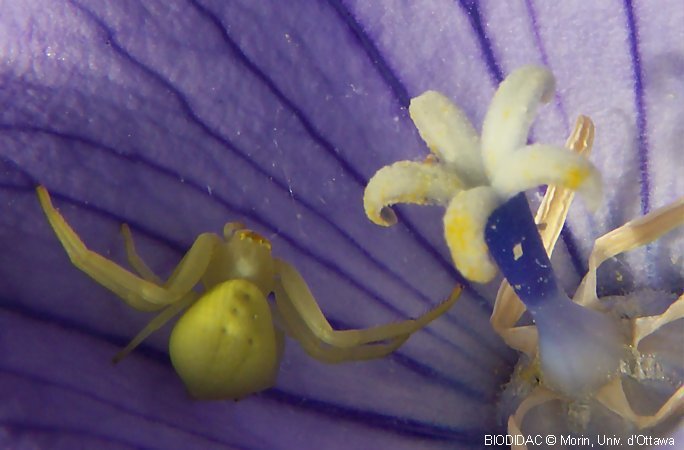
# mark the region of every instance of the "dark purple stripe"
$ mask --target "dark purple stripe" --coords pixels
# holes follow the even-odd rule
[[[277,402],[309,410],[319,415],[326,416],[334,420],[346,420],[365,426],[390,432],[394,434],[417,438],[425,440],[466,445],[479,449],[482,444],[484,435],[491,432],[485,429],[464,429],[420,421],[404,417],[394,416],[337,405],[327,402],[303,398],[297,395],[277,389],[270,389],[265,396]],[[502,429],[496,432],[503,433]]]
[[[51,448],[65,448],[58,445],[62,442],[64,437],[72,436],[78,439],[79,446],[88,445],[92,447],[79,447],[82,448],[97,448],[112,449],[111,445],[137,450],[153,450],[153,447],[144,447],[126,438],[128,433],[120,433],[115,437],[85,429],[77,429],[72,426],[63,425],[59,426],[52,426],[36,422],[21,421],[15,420],[2,420],[2,434],[0,443],[6,449],[38,448],[38,442],[45,443],[46,441],[52,443]],[[13,441],[21,443],[22,447],[8,446]],[[29,442],[34,444],[30,447],[23,447]],[[45,419],[35,419],[36,421]]]
[[[381,77],[390,88],[401,107],[408,108],[410,101],[410,97],[406,88],[396,75],[394,71],[390,66],[372,40],[365,32],[362,26],[353,16],[347,7],[339,0],[328,0],[328,2],[348,27],[351,33],[356,39],[363,51],[376,69]]]
[[[148,422],[175,429],[187,434],[191,437],[221,445],[228,445],[233,446],[234,444],[192,430],[192,429],[180,427],[176,424],[125,406],[115,403],[111,399],[79,389],[78,384],[74,385],[65,385],[49,378],[46,374],[42,373],[39,375],[22,372],[12,368],[5,367],[0,362],[0,372],[15,376],[19,378],[27,380],[33,383],[45,385],[67,392],[71,392],[89,399],[109,406],[125,414],[137,417]],[[12,310],[3,306],[0,310]],[[166,362],[170,370],[172,370],[170,363]]]
[[[641,58],[638,46],[638,26],[636,18],[634,14],[633,2],[630,0],[624,0],[624,7],[626,16],[629,44],[629,48],[632,64],[634,84],[635,103],[637,119],[637,132],[638,154],[640,177],[640,189],[641,211],[643,215],[647,214],[650,210],[650,188],[647,131],[647,121],[644,102],[643,77],[641,65]]]
[[[540,34],[536,10],[533,4],[533,0],[525,0],[526,8],[530,19],[533,37],[535,45],[540,54],[543,65],[551,69],[547,52]],[[570,134],[570,121],[566,110],[564,104],[562,96],[557,91],[555,94],[556,105],[564,121],[566,134]]]
[[[322,147],[358,184],[365,186],[366,182],[364,176],[335,150],[335,146],[328,140],[323,135],[313,124],[302,110],[289,98],[283,93],[273,80],[252,61],[242,50],[228,32],[227,28],[216,14],[194,0],[188,1],[213,27],[220,35],[234,57],[252,73],[266,88],[272,94],[288,109],[292,112],[315,143]]]
[[[480,47],[482,53],[482,57],[485,62],[491,77],[498,86],[504,79],[503,72],[494,54],[491,42],[484,28],[478,0],[458,0],[460,7],[464,10],[474,32]]]

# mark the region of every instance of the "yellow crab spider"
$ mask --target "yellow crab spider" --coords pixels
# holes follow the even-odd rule
[[[113,360],[120,361],[146,338],[177,314],[185,310],[172,330],[169,342],[169,351],[172,364],[193,397],[204,400],[238,399],[271,387],[275,383],[283,347],[283,331],[296,340],[309,355],[316,359],[329,363],[380,358],[395,350],[414,333],[448,310],[460,295],[460,287],[456,288],[448,299],[417,318],[364,329],[335,331],[325,317],[303,278],[291,264],[272,256],[270,241],[234,222],[225,224],[223,239],[216,234],[204,233],[199,236],[165,283],[151,271],[136,252],[130,231],[125,224],[122,228],[129,263],[138,275],[88,249],[54,206],[45,187],[39,185],[37,192],[40,203],[53,229],[74,265],[118,296],[129,306],[140,311],[161,311]],[[275,294],[274,307],[266,299],[271,293]],[[205,288],[200,294],[193,289],[199,283]]]

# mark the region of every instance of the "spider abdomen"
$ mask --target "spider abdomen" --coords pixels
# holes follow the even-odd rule
[[[267,388],[274,384],[279,364],[278,343],[269,306],[262,292],[252,283],[246,280],[237,279],[223,282],[204,294],[177,322],[170,337],[169,348],[172,363],[192,396],[198,399],[238,399]]]

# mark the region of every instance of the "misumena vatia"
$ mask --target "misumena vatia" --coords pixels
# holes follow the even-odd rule
[[[137,254],[130,231],[125,224],[122,228],[129,263],[138,275],[89,250],[53,205],[47,190],[39,185],[37,192],[42,207],[51,225],[74,265],[102,285],[117,295],[132,308],[142,311],[161,311],[113,360],[120,361],[151,334],[180,312],[186,310],[174,326],[169,343],[170,360],[192,396],[201,400],[238,399],[270,387],[275,383],[284,344],[283,331],[298,341],[305,351],[314,358],[329,363],[380,358],[397,349],[414,333],[448,310],[460,295],[460,288],[456,288],[448,299],[416,319],[356,330],[334,330],[323,314],[302,276],[291,264],[272,256],[270,241],[236,223],[226,223],[223,239],[212,232],[199,235],[166,282],[152,272]],[[274,306],[266,299],[271,293],[275,294]],[[205,291],[199,294],[194,289],[200,283]]]

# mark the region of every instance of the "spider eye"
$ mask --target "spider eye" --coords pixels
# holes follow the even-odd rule
[[[259,234],[253,231],[249,230],[241,230],[236,233],[236,237],[241,241],[245,241],[259,245],[265,247],[269,251],[271,250],[271,246],[270,242],[265,238]]]

